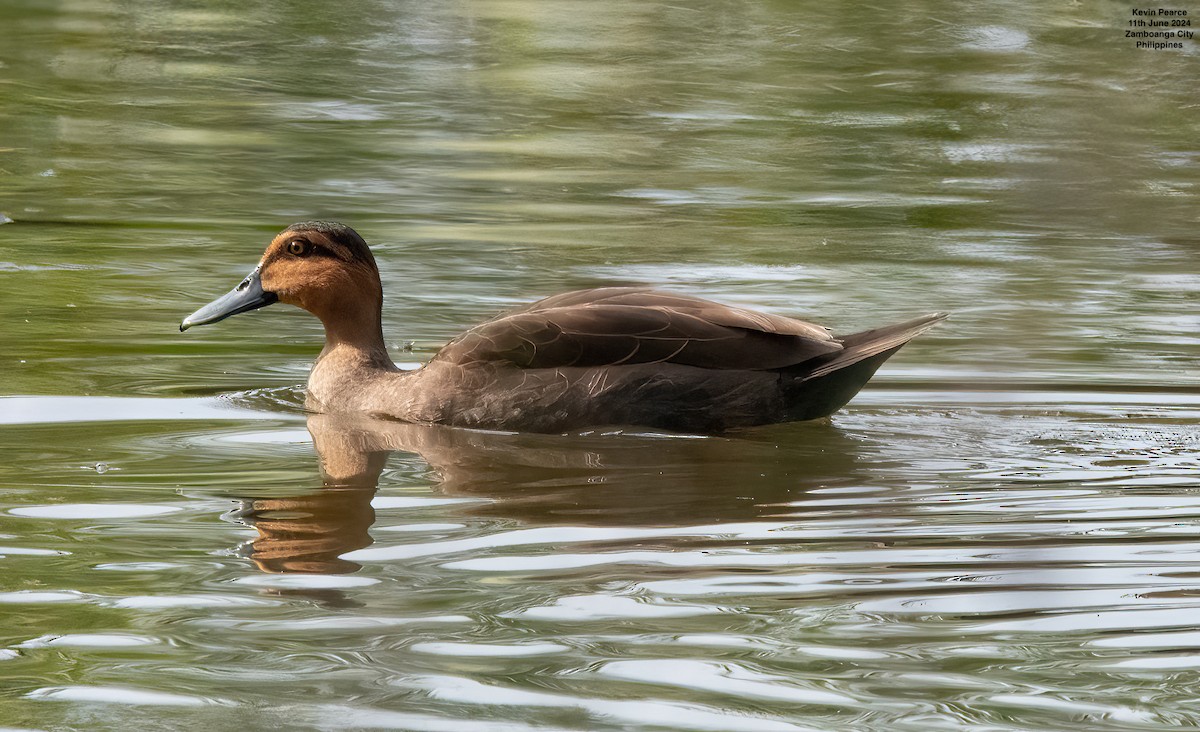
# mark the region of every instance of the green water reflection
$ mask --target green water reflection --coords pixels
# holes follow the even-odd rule
[[[20,2],[6,3],[0,52],[0,215],[0,397],[0,428],[0,724],[23,728],[570,729],[1149,729],[1200,721],[1194,706],[1197,446],[1200,442],[1200,344],[1198,47],[1149,53],[1122,36],[1130,8],[1121,4],[907,3],[901,8],[768,0],[674,4],[635,2],[270,3],[236,8],[184,3]],[[459,330],[513,304],[574,287],[642,282],[816,320],[843,333],[939,309],[955,317],[904,349],[834,424],[788,426],[699,443],[602,435],[556,444],[516,437],[381,437],[366,480],[337,500],[297,404],[321,335],[317,321],[281,306],[180,335],[178,319],[240,279],[280,227],[310,217],[346,221],[373,243],[385,283],[385,332],[399,362],[421,362]],[[316,430],[337,440],[359,429]]]

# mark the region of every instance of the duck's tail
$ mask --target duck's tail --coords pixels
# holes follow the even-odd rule
[[[844,346],[842,350],[806,362],[795,369],[788,396],[790,419],[801,420],[820,418],[834,413],[854,397],[887,359],[916,336],[933,327],[948,317],[948,313],[933,313],[910,321],[839,337]]]
[[[948,317],[949,313],[942,312],[930,314],[910,321],[839,337],[843,344],[843,350],[815,359],[820,363],[810,370],[803,380],[809,380],[821,377],[868,359],[885,352],[889,355],[918,335],[930,329]]]

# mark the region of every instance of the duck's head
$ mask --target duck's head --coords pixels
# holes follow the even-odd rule
[[[382,302],[382,290],[376,263],[365,241],[353,228],[338,223],[314,221],[293,224],[276,236],[268,246],[257,267],[230,292],[196,311],[182,321],[180,330],[217,322],[231,316],[280,302],[298,306],[317,316],[325,323],[327,330],[346,325],[377,326]]]

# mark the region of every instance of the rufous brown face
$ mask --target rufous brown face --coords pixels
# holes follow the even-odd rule
[[[236,314],[263,307],[278,301],[298,306],[323,319],[339,310],[354,310],[357,303],[365,301],[376,308],[383,297],[374,260],[363,239],[349,227],[321,222],[293,225],[275,237],[266,250],[257,267],[233,290],[185,318],[179,329],[214,323]]]

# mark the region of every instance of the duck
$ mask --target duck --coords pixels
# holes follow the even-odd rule
[[[753,426],[826,418],[848,404],[887,359],[907,343],[948,316],[941,311],[896,324],[841,336],[813,323],[653,288],[618,286],[564,292],[509,310],[456,336],[420,368],[401,370],[391,360],[382,331],[383,288],[377,264],[366,241],[351,227],[336,222],[312,221],[291,224],[272,240],[255,268],[233,290],[190,314],[180,324],[181,332],[279,302],[297,306],[321,320],[326,340],[308,376],[305,408],[312,412],[361,414],[393,421],[512,432],[567,433],[603,428],[640,429],[707,435]]]

